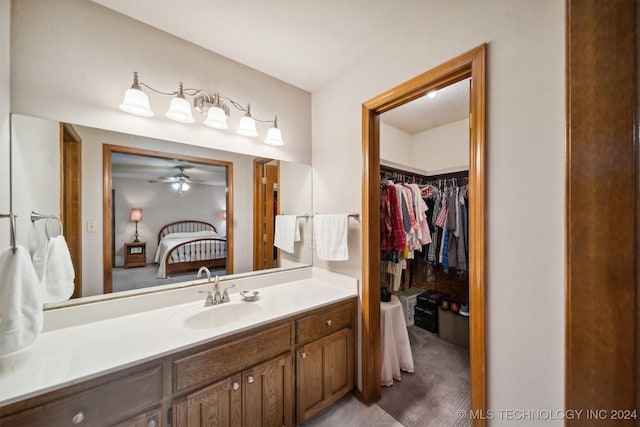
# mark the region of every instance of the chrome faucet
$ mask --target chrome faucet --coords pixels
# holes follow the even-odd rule
[[[202,266],[198,271],[197,276],[197,278],[200,278],[203,272],[205,272],[207,277],[207,283],[210,283],[211,281],[211,274],[209,270],[206,266]]]
[[[227,289],[235,287],[235,284],[225,288],[223,293],[220,292],[219,281],[218,275],[216,275],[214,279],[214,286],[213,291],[205,291],[201,290],[200,293],[206,293],[207,295],[204,306],[209,306],[221,304],[230,301]],[[205,272],[207,276],[207,283],[211,283],[211,276],[210,272],[208,268],[204,266],[201,266],[196,276],[200,279],[202,272]]]

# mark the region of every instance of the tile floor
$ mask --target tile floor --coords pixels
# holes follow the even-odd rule
[[[301,425],[307,427],[334,427],[338,426],[361,427],[403,427],[403,425],[383,410],[376,404],[369,406],[362,404],[353,394],[349,394],[340,400]]]

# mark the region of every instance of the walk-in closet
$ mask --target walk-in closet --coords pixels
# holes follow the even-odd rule
[[[457,412],[470,410],[469,339],[469,319],[473,314],[469,302],[469,272],[472,267],[469,258],[469,168],[469,106],[470,80],[466,79],[438,90],[380,115],[380,267],[382,367],[382,398],[378,404],[405,426],[468,425],[468,420],[456,417]]]

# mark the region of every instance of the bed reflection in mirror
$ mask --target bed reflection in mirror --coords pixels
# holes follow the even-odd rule
[[[76,275],[74,303],[88,298],[94,300],[104,293],[118,292],[122,296],[179,286],[195,281],[197,269],[204,264],[218,275],[253,274],[312,265],[311,223],[301,222],[302,241],[297,243],[293,254],[254,244],[265,239],[261,231],[272,229],[273,214],[304,214],[313,211],[311,204],[311,166],[267,159],[235,153],[13,114],[12,119],[12,185],[14,210],[18,216],[18,234],[25,244],[44,226],[43,221],[32,225],[28,218],[31,211],[43,212],[57,216],[62,220]],[[265,200],[255,195],[264,191],[256,174],[266,164],[276,167],[274,177],[277,194],[266,208]],[[273,254],[273,260],[266,263],[259,260],[265,252]]]

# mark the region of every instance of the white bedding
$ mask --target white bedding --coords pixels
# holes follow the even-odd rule
[[[208,238],[214,238],[225,239],[213,231],[200,231],[198,232],[189,232],[171,233],[162,238],[157,249],[154,261],[159,264],[157,278],[166,278],[166,259],[171,249],[181,244],[195,239]],[[211,250],[205,252],[205,256],[201,258],[197,257],[193,260],[189,249],[189,244],[172,253],[172,262],[179,262],[197,261],[200,259],[214,259],[226,257],[226,240],[223,240],[212,246]],[[197,245],[202,243],[195,242],[191,245]]]

